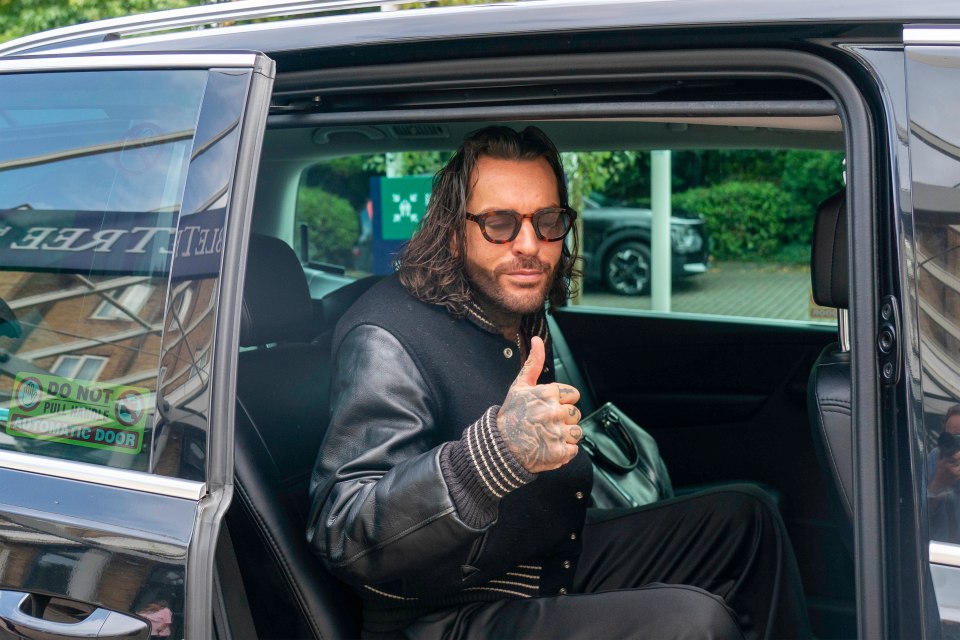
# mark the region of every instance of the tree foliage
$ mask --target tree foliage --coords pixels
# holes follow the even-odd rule
[[[202,0],[0,0],[0,42],[45,30],[108,18],[209,3]],[[395,6],[399,9],[419,8],[430,6],[448,6],[497,2],[507,0],[429,0],[422,2],[398,2]]]
[[[357,240],[359,233],[358,213],[348,200],[328,192],[320,188],[301,188],[298,193],[296,216],[298,223],[306,223],[308,227],[308,241],[311,260],[340,265],[350,265],[353,246]]]
[[[708,187],[691,189],[673,196],[673,206],[700,214],[704,217],[711,242],[711,253],[718,259],[731,260],[780,260],[788,263],[808,255],[811,239],[813,215],[809,206],[771,182],[760,181],[752,182],[730,181]]]
[[[0,42],[45,30],[102,19],[166,9],[202,4],[201,0],[0,0]]]
[[[685,150],[672,153],[672,184],[675,206],[704,215],[712,240],[712,254],[719,259],[775,260],[792,263],[807,261],[814,215],[818,204],[831,194],[842,188],[843,154],[838,152],[794,150]],[[650,153],[625,151],[564,154],[573,198],[577,189],[602,193],[608,201],[619,201],[639,206],[650,206]]]
[[[407,2],[399,3],[399,8],[406,9],[421,8],[435,6],[451,6],[477,4],[488,4],[498,2],[504,2],[512,0],[428,0],[417,2]]]

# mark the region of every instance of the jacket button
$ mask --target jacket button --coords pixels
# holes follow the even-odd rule
[[[565,588],[560,588],[558,592],[561,595],[566,595],[567,593],[567,589]]]
[[[575,532],[571,532],[569,536],[570,540],[575,540],[577,539],[577,535]]]
[[[576,499],[581,500],[584,498],[584,493],[581,491],[577,491],[575,494]]]
[[[562,567],[565,569],[570,569],[572,565],[572,564],[569,560],[565,560],[564,562],[563,560]]]
[[[503,354],[505,358],[512,358],[513,354],[513,350],[512,349],[508,347],[503,350]]]

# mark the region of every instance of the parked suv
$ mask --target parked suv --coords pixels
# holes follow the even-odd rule
[[[651,241],[652,211],[647,208],[635,207],[609,200],[598,194],[591,194],[584,198],[582,211],[584,235],[583,246],[584,269],[587,281],[600,283],[614,293],[625,295],[645,295],[649,293],[651,280]],[[709,247],[704,220],[698,215],[675,209],[670,218],[672,278],[684,277],[704,273],[708,269]]]
[[[960,102],[960,8],[946,2],[707,0],[555,0],[386,12],[371,0],[242,0],[79,25],[0,44],[0,316],[0,636],[148,638],[154,620],[170,620],[171,638],[349,638],[358,636],[357,598],[307,550],[304,531],[310,471],[326,427],[330,334],[343,311],[372,281],[352,258],[359,203],[378,196],[353,177],[419,175],[428,161],[450,153],[467,132],[489,124],[541,127],[563,150],[572,193],[600,192],[621,173],[605,159],[673,150],[674,174],[709,175],[724,206],[723,243],[732,256],[671,295],[622,296],[587,291],[553,314],[566,370],[579,372],[585,399],[614,402],[654,434],[678,491],[734,480],[757,483],[778,503],[795,552],[817,638],[935,638],[952,633],[960,619],[960,526],[951,452],[938,446],[960,402],[960,122],[950,107]],[[299,202],[315,203],[307,232],[345,256],[342,275],[299,262]],[[415,222],[412,198],[401,190],[380,201],[372,220],[374,238],[398,238]],[[312,200],[300,197],[304,173],[321,162],[342,172]],[[681,254],[655,240],[650,253],[681,263]],[[678,214],[673,242],[697,243]],[[642,245],[613,254],[634,265]],[[380,159],[362,167],[349,162],[360,155]]]

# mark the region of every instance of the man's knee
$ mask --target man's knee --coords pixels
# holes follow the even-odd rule
[[[692,495],[691,498],[705,501],[709,505],[712,512],[736,522],[776,522],[780,520],[779,508],[775,501],[767,492],[752,484],[746,483],[737,483],[723,486]]]
[[[471,604],[437,613],[423,618],[405,631],[407,637],[420,639],[445,638],[548,638],[561,637],[573,640],[648,638],[680,640],[743,640],[736,615],[720,597],[693,586],[654,583],[640,588],[582,594]]]
[[[610,622],[596,626],[597,637],[626,638],[638,637],[667,638],[678,640],[744,640],[735,612],[727,606],[722,598],[697,587],[684,585],[653,583],[637,589],[604,592],[588,595],[597,610],[603,609],[609,615],[603,616]],[[602,607],[595,606],[600,602],[604,602]]]
[[[671,585],[653,584],[638,590],[640,592],[651,590],[657,594],[657,599],[672,620],[667,624],[672,629],[663,637],[704,640],[743,640],[743,634],[738,623],[736,613],[728,607],[722,598],[699,588],[687,585]]]

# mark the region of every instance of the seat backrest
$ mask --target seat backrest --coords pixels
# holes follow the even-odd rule
[[[241,347],[237,380],[237,421],[235,433],[235,497],[226,517],[259,638],[346,638],[359,636],[359,607],[351,588],[334,579],[310,550],[305,538],[309,477],[326,428],[329,413],[328,390],[330,363],[329,334],[340,315],[369,284],[354,284],[337,295],[318,326],[304,272],[292,248],[276,238],[254,235],[250,243],[241,319]],[[327,340],[310,340],[318,334],[328,335]]]
[[[833,488],[833,493],[843,515],[840,525],[848,544],[852,545],[853,501],[853,439],[851,413],[852,382],[849,352],[835,342],[825,348],[811,370],[808,388],[808,410],[819,457]],[[821,305],[846,310],[849,304],[849,280],[845,192],[840,192],[830,197],[819,206],[815,223],[811,261],[811,277],[814,301]]]

